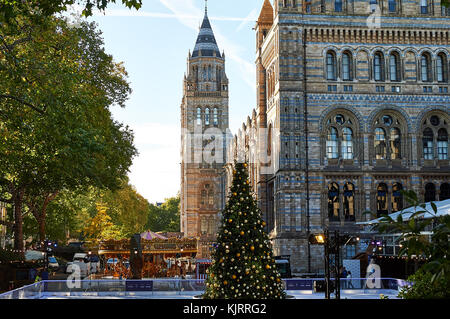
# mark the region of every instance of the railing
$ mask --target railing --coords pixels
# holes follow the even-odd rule
[[[194,96],[197,97],[220,97],[222,95],[222,91],[216,92],[200,92],[196,91],[195,93],[194,91]]]
[[[114,280],[105,279],[101,280],[88,280],[74,281],[58,280],[42,281],[7,292],[0,295],[0,299],[39,299],[62,296],[112,296],[117,297],[159,295],[185,295],[190,296],[201,295],[205,288],[205,281],[200,279],[159,279],[137,280]],[[353,279],[341,279],[341,290],[363,293],[372,293],[378,290],[398,290],[402,287],[408,284],[406,281],[393,278],[381,278],[378,282],[374,282],[365,278],[355,278]],[[324,278],[301,278],[297,279],[283,279],[284,286],[287,291],[305,291],[309,293],[313,293],[314,285],[315,281],[324,281]]]
[[[367,291],[376,289],[389,290],[398,290],[407,285],[412,284],[402,279],[390,278],[341,278],[340,281],[340,290],[360,290]],[[286,290],[314,290],[314,282],[325,282],[325,278],[300,278],[298,279],[290,279],[284,280]],[[330,278],[333,285],[334,283],[334,278]]]
[[[58,280],[42,281],[7,292],[0,295],[0,299],[39,299],[51,296],[91,296],[124,296],[144,294],[158,295],[159,294],[180,294],[185,293],[196,294],[200,294],[205,290],[204,280],[174,279],[154,279],[150,280],[88,280],[74,281]]]

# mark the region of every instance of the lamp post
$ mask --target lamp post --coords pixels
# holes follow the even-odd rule
[[[325,299],[331,299],[331,292],[336,288],[336,299],[340,299],[339,286],[338,270],[339,260],[339,249],[336,249],[336,245],[339,241],[334,240],[339,236],[336,230],[334,238],[330,238],[328,229],[327,228],[323,234],[311,234],[309,237],[309,244],[316,245],[324,245],[325,269]],[[331,278],[332,268],[334,268],[335,276],[335,284],[333,285]],[[331,260],[333,254],[334,260]]]
[[[46,240],[43,243],[44,264],[44,270],[47,270],[48,268],[48,256],[50,248],[48,247],[49,243],[48,239],[44,239]]]
[[[341,244],[343,248],[350,243],[355,243],[359,241],[359,237],[347,235],[340,235],[339,231],[335,230],[332,236],[327,228],[323,234],[311,234],[309,237],[309,243],[313,245],[324,245],[325,265],[325,282],[326,286],[325,295],[325,299],[331,299],[331,293],[334,289],[336,299],[340,299],[340,280],[339,276],[340,260],[340,254]],[[334,285],[331,278],[334,272]]]

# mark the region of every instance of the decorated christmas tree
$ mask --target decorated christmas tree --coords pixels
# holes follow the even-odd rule
[[[251,192],[248,177],[247,164],[236,163],[233,172],[233,181],[227,203],[223,212],[223,219],[217,238],[217,246],[212,255],[212,264],[208,270],[208,277],[206,281],[206,288],[203,299],[282,299],[286,297],[279,272],[276,267],[270,242],[264,228],[266,224],[262,219],[261,213]]]

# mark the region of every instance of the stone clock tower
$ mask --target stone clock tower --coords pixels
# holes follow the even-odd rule
[[[225,71],[225,54],[220,52],[205,8],[205,14],[193,52],[189,54],[187,61],[187,71],[184,77],[183,87],[184,91],[181,107],[181,146],[181,204],[180,225],[185,237],[199,237],[203,247],[199,247],[197,257],[208,258],[211,245],[215,238],[220,220],[220,214],[225,204],[225,197],[224,180],[226,176],[224,168],[226,161],[226,137],[229,124],[228,101],[228,81]]]

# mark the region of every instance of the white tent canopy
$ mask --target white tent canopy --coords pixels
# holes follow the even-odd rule
[[[419,214],[414,218],[428,219],[432,218],[446,215],[450,215],[450,199],[445,200],[433,202],[436,206],[438,214],[434,215],[434,211],[432,207],[430,202],[425,203],[425,209],[419,206],[415,206],[407,208],[397,212],[388,215],[394,220],[397,220],[398,215],[402,214],[403,221],[406,221],[415,213],[419,211],[427,211],[427,212]],[[370,225],[379,223],[384,217],[379,218],[368,221],[362,222],[355,223],[361,225]]]
[[[45,253],[41,251],[29,250],[25,252],[25,260],[28,261],[44,259],[45,255]]]

